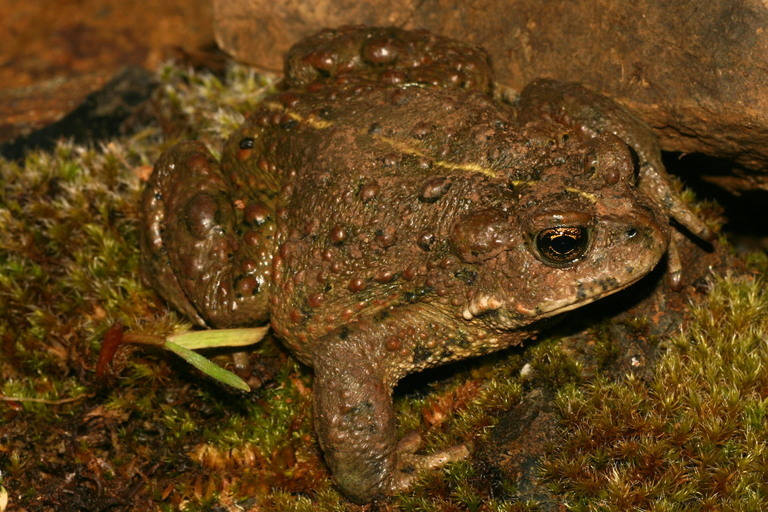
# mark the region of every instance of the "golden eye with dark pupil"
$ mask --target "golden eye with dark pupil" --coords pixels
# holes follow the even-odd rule
[[[566,227],[561,227],[549,228],[541,231],[536,237],[536,247],[541,257],[551,263],[560,265],[574,262],[580,258],[585,252],[587,248],[589,239],[587,229],[580,226],[570,226]]]

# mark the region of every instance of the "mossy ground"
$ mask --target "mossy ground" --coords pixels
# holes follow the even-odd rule
[[[311,371],[297,364],[274,340],[266,340],[250,354],[252,393],[229,391],[201,377],[171,354],[148,348],[125,348],[118,353],[106,383],[95,378],[95,366],[104,332],[117,321],[135,333],[168,333],[189,328],[187,321],[168,309],[140,283],[136,209],[141,186],[159,152],[176,138],[198,137],[215,149],[271,84],[236,66],[222,79],[169,67],[162,72],[163,85],[154,106],[166,134],[155,128],[89,149],[62,143],[52,153],[31,153],[23,163],[0,162],[2,185],[0,203],[0,509],[15,510],[353,510],[331,485],[311,428]],[[397,398],[401,432],[417,429],[424,434],[426,451],[464,441],[485,446],[493,425],[533,387],[555,387],[563,433],[543,465],[544,485],[554,489],[554,501],[575,510],[768,510],[768,295],[765,290],[766,261],[756,256],[749,275],[713,279],[711,297],[693,308],[693,319],[687,329],[665,344],[666,350],[653,377],[611,379],[583,371],[582,364],[554,338],[410,379]],[[414,491],[368,510],[544,510],[548,505],[515,499],[515,480],[503,477],[492,486],[485,481],[486,469],[472,459],[423,477]],[[610,340],[592,348],[592,359],[611,358]],[[223,354],[215,360],[231,367],[231,359]]]
[[[763,266],[762,277],[717,278],[706,302],[692,308],[693,318],[685,330],[667,342],[666,353],[650,379],[642,380],[631,374],[618,382],[599,377],[585,386],[563,388],[558,398],[565,428],[557,451],[545,462],[544,467],[573,510],[653,510],[657,511],[732,510],[756,511],[768,509],[768,331],[768,296]]]

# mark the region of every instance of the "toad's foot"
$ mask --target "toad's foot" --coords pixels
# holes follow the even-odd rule
[[[419,455],[415,453],[423,442],[418,432],[413,431],[402,438],[397,447],[398,456],[397,471],[392,484],[392,492],[404,491],[411,487],[423,471],[439,469],[447,464],[465,459],[469,454],[468,448],[464,445],[455,445],[428,455]]]

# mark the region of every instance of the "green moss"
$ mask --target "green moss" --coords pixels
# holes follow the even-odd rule
[[[768,510],[768,382],[768,296],[764,277],[715,278],[711,295],[706,302],[692,308],[693,319],[688,327],[669,342],[666,354],[652,379],[646,382],[632,375],[618,382],[599,377],[585,388],[570,387],[561,393],[558,400],[567,428],[558,446],[545,464],[546,471],[573,510]]]
[[[195,138],[205,142],[216,157],[227,137],[244,122],[246,113],[253,111],[265,94],[274,90],[275,76],[262,74],[243,66],[229,65],[223,78],[210,73],[198,73],[169,64],[159,72],[162,83],[159,114],[168,126],[173,127],[171,137],[165,142],[166,146],[178,140]],[[178,123],[181,118],[184,122]]]

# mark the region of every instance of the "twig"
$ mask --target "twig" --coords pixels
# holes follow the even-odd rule
[[[16,397],[0,395],[0,401],[15,402],[27,402],[42,403],[48,405],[60,405],[77,401],[94,396],[94,393],[83,393],[83,394],[73,397],[56,400],[54,400],[32,397]]]

